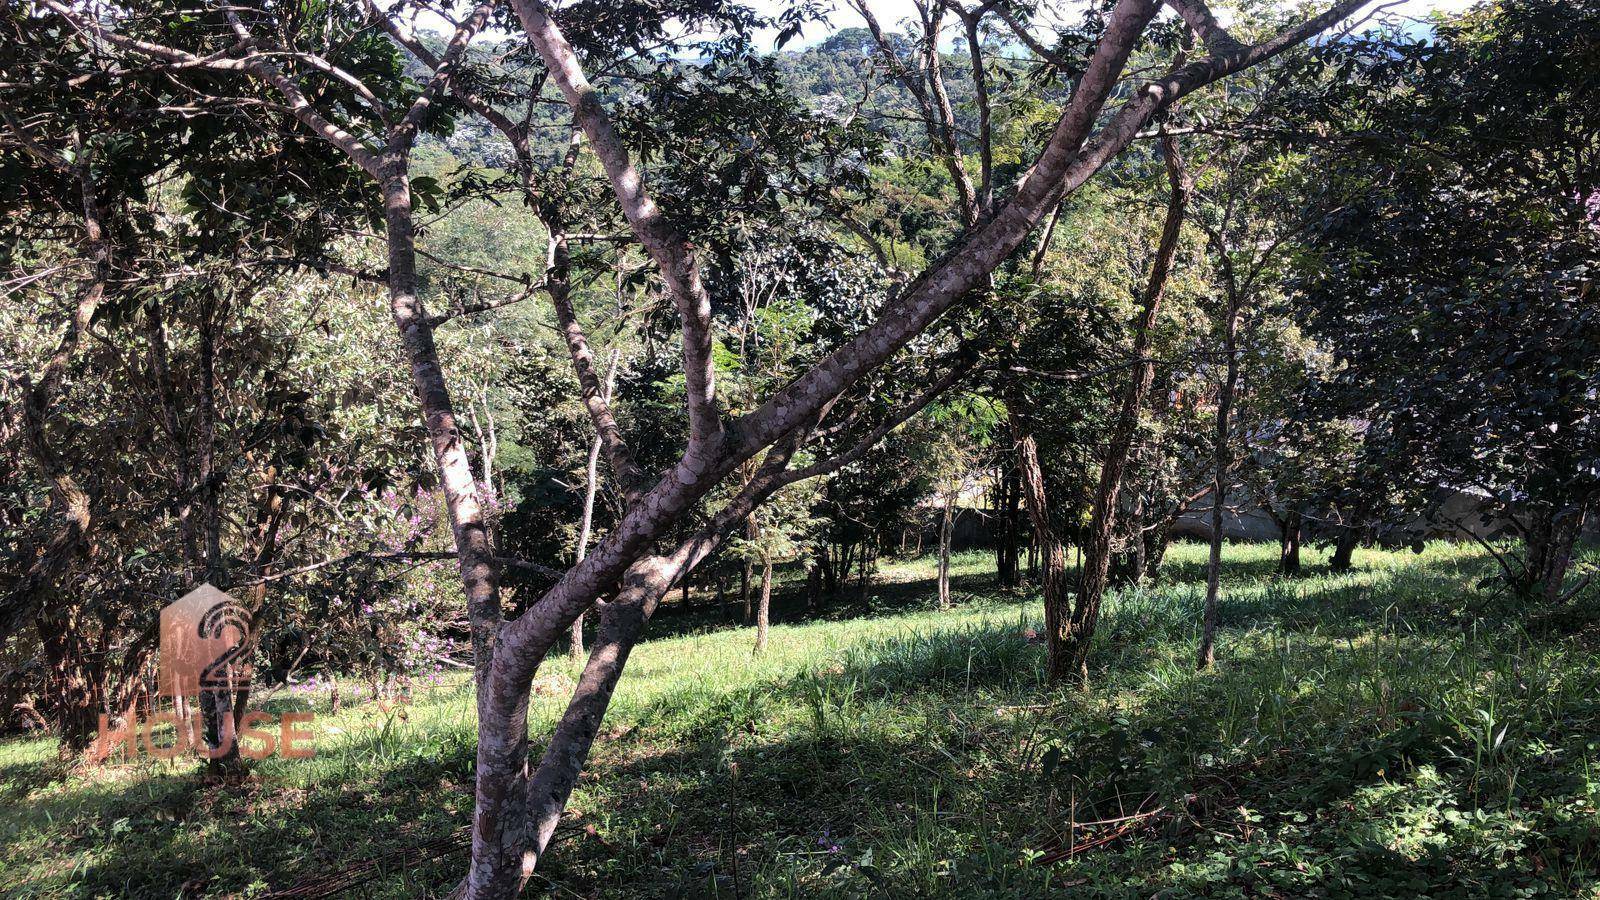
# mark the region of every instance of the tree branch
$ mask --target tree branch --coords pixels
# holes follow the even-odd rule
[[[642,175],[634,165],[625,144],[584,73],[574,51],[539,0],[512,0],[512,5],[603,168],[626,217],[644,248],[656,263],[674,299],[682,322],[682,341],[690,433],[685,459],[696,470],[707,470],[725,431],[715,394],[715,369],[712,353],[711,307],[691,244],[663,214],[647,190]]]
[[[1208,49],[1215,53],[1235,52],[1243,46],[1223,28],[1204,0],[1163,0],[1167,5],[1175,11]]]

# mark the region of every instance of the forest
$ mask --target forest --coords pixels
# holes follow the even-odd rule
[[[1600,898],[1600,3],[1538,0],[0,0],[0,896],[24,898],[580,897]]]

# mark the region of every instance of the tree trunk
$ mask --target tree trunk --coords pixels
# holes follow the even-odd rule
[[[1528,538],[1526,586],[1523,590],[1528,597],[1554,603],[1563,596],[1563,585],[1576,541],[1581,532],[1587,513],[1583,505],[1564,507],[1542,518]]]
[[[1157,578],[1166,552],[1170,544],[1171,529],[1176,517],[1168,517],[1159,521],[1157,525],[1144,532],[1145,556],[1144,578],[1153,581]]]
[[[998,538],[996,546],[997,582],[1003,588],[1016,588],[1019,583],[1019,535],[1018,520],[1021,489],[1016,465],[1002,465],[1001,475],[996,484],[996,513],[999,521]]]
[[[1278,571],[1281,575],[1296,576],[1301,572],[1300,552],[1302,539],[1303,518],[1297,509],[1291,509],[1286,516],[1282,528],[1282,537],[1280,543],[1280,559]]]
[[[1065,550],[1051,522],[1045,482],[1037,451],[1037,446],[1028,426],[1028,409],[1025,399],[1018,393],[1007,398],[1008,421],[1016,450],[1017,464],[1042,573],[1042,591],[1047,639],[1047,678],[1054,683],[1066,678],[1068,661],[1062,654],[1065,636],[1071,614]]]
[[[1074,677],[1087,682],[1087,657],[1107,587],[1113,530],[1124,471],[1136,436],[1141,408],[1154,376],[1154,363],[1149,357],[1153,329],[1175,256],[1191,186],[1173,137],[1163,134],[1161,143],[1171,189],[1163,230],[1145,293],[1141,315],[1135,327],[1134,355],[1138,362],[1125,392],[1102,466],[1092,508],[1090,525],[1083,549],[1083,563],[1076,606],[1064,628],[1050,631],[1049,640],[1061,645],[1051,654],[1054,661],[1048,674],[1053,683]]]
[[[580,531],[575,560],[580,562],[585,558],[592,535],[593,516],[598,488],[599,460],[602,447],[602,436],[597,432],[590,442],[585,471],[585,492],[581,516]],[[549,278],[562,280],[554,289],[564,297],[570,292],[569,268],[564,255],[559,260],[555,258],[557,248],[553,247]],[[581,612],[570,628],[568,646],[569,661],[576,664],[582,660],[584,616]],[[601,399],[609,404],[613,390],[621,351],[614,348],[610,353],[607,370],[601,393]]]
[[[864,606],[867,602],[871,580],[870,569],[872,561],[869,557],[869,544],[868,539],[864,539],[860,549],[858,582],[859,592],[859,602]],[[875,541],[875,536],[871,539]]]
[[[739,591],[742,608],[741,624],[749,625],[753,619],[753,611],[751,593],[753,570],[753,560],[745,559],[742,564],[740,579],[740,587]]]
[[[836,554],[831,543],[824,543],[818,550],[818,560],[822,573],[823,590],[829,598],[836,598],[839,587],[839,581],[835,558]]]
[[[1353,554],[1360,541],[1361,529],[1352,525],[1345,525],[1340,527],[1336,538],[1335,547],[1330,560],[1330,570],[1336,573],[1348,572],[1352,568],[1353,560]]]
[[[946,492],[942,512],[939,536],[939,548],[937,581],[938,587],[938,609],[947,611],[951,606],[949,576],[950,548],[953,525],[953,493]]]
[[[838,565],[837,582],[835,590],[842,591],[848,584],[851,572],[855,566],[855,555],[858,545],[854,543],[845,543],[840,545],[840,551],[838,555]]]
[[[1143,537],[1145,525],[1145,503],[1142,491],[1126,511],[1127,521],[1122,524],[1122,530],[1127,536],[1125,548],[1113,554],[1108,577],[1108,585],[1122,587],[1135,585],[1144,574],[1145,566]]]
[[[771,555],[763,552],[762,559],[762,573],[759,603],[756,612],[756,638],[754,651],[759,654],[767,648],[770,614],[770,607],[773,576],[773,565]]]
[[[46,670],[47,693],[59,733],[61,758],[74,759],[93,744],[98,726],[98,716],[103,710],[103,677],[95,670],[92,649],[82,629],[82,614],[77,604],[64,603],[40,613],[37,624]]]
[[[1202,670],[1213,664],[1215,657],[1214,645],[1218,614],[1217,610],[1228,476],[1231,460],[1229,443],[1230,415],[1239,376],[1239,362],[1236,348],[1241,299],[1235,291],[1229,289],[1224,332],[1225,378],[1218,397],[1212,492],[1211,532],[1201,639],[1197,654],[1197,667]]]
[[[460,573],[467,601],[476,681],[481,699],[501,621],[498,572],[473,473],[437,353],[432,325],[417,293],[413,215],[409,183],[409,160],[404,153],[393,153],[386,157],[382,182],[389,266],[388,282],[392,315],[411,366],[412,379],[438,468],[458,553]]]

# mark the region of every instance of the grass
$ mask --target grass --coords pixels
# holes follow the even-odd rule
[[[1304,578],[1273,578],[1274,547],[1229,547],[1218,668],[1197,674],[1192,663],[1203,580],[1203,547],[1176,546],[1160,584],[1115,595],[1101,625],[1090,690],[1047,690],[1040,683],[1039,606],[1034,595],[995,590],[990,556],[968,553],[956,559],[957,608],[932,610],[931,560],[889,563],[865,604],[851,596],[818,622],[783,605],[766,655],[751,657],[752,632],[681,616],[634,654],[596,753],[532,888],[556,897],[1071,896],[1100,897],[1600,897],[1600,656],[1576,611],[1534,616],[1474,587],[1488,569],[1471,548],[1434,544],[1424,554],[1359,552],[1357,571],[1337,577],[1314,565]],[[244,781],[206,782],[192,764],[143,761],[68,776],[53,770],[48,741],[0,743],[0,894],[21,897],[261,895],[362,862],[375,876],[343,896],[410,897],[447,891],[462,870],[462,850],[432,860],[402,859],[400,851],[454,838],[469,819],[474,717],[467,685],[455,681],[387,712],[372,703],[319,712],[316,758],[261,762]],[[563,663],[547,666],[538,686],[532,735],[541,740],[574,675]]]

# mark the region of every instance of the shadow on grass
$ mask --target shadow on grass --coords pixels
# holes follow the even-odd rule
[[[1548,742],[1538,755],[1475,759],[1473,737],[1456,719],[1475,702],[1459,693],[1531,676],[1535,662],[1458,632],[1452,640],[1405,631],[1359,645],[1309,630],[1292,649],[1273,639],[1238,641],[1217,671],[1195,674],[1184,664],[1152,672],[1152,660],[1172,652],[1112,655],[1089,692],[1037,690],[1039,648],[1005,622],[881,640],[848,653],[840,665],[765,685],[703,709],[693,739],[653,753],[648,739],[608,749],[592,791],[605,812],[603,838],[562,850],[545,873],[579,894],[604,890],[617,855],[638,858],[631,889],[644,896],[732,896],[744,889],[764,895],[1058,896],[1062,882],[1092,884],[1095,896],[1570,896],[1593,883],[1600,828],[1590,810],[1587,741],[1600,731],[1600,704],[1569,704],[1559,716],[1525,723],[1521,739]],[[1060,866],[1054,881],[1020,863],[1026,848],[1049,847],[1075,822],[1117,818],[1147,806],[1164,810],[1128,836]],[[1483,671],[1456,668],[1467,655],[1483,655]],[[1137,691],[1138,704],[1110,703],[1112,696]]]
[[[1275,557],[1224,558],[1222,570],[1224,625],[1237,626],[1254,622],[1280,621],[1286,625],[1331,624],[1353,615],[1363,628],[1368,619],[1396,605],[1381,595],[1382,584],[1398,577],[1414,590],[1426,584],[1432,597],[1407,596],[1405,613],[1421,626],[1453,625],[1460,618],[1463,587],[1494,573],[1492,561],[1482,554],[1419,560],[1409,566],[1373,565],[1365,551],[1360,551],[1353,571],[1337,574],[1312,551],[1297,576],[1278,575]],[[784,564],[772,598],[772,622],[785,624],[867,618],[936,608],[936,578],[873,581],[864,597],[854,582],[814,606],[808,603],[804,576],[798,562]],[[1204,559],[1168,559],[1155,580],[1112,589],[1112,601],[1182,603],[1184,615],[1198,615],[1207,573]],[[679,594],[673,594],[652,622],[647,640],[747,626],[738,603],[719,606],[707,596],[685,610]],[[1037,598],[1038,584],[1026,580],[1018,589],[1001,589],[993,572],[959,574],[950,579],[957,604],[975,597]],[[1520,611],[1508,607],[1492,613],[1501,618]],[[1076,583],[1077,565],[1069,566],[1069,579]]]
[[[70,873],[49,865],[21,882],[11,879],[12,896],[158,897],[251,896],[334,874],[347,867],[379,863],[374,880],[335,896],[411,897],[433,895],[449,889],[465,870],[464,850],[412,865],[404,871],[384,871],[382,861],[397,852],[453,836],[471,817],[472,742],[445,738],[405,742],[380,732],[342,743],[310,760],[268,760],[241,777],[213,780],[191,766],[161,771],[164,765],[140,761],[137,781],[73,786],[71,800],[36,799],[27,811],[14,810],[6,816],[7,839],[20,849],[45,836],[49,857],[73,859]],[[317,766],[318,774],[300,779],[294,767]],[[117,776],[116,769],[99,773],[103,779]]]
[[[1200,601],[1199,584],[1169,584],[1118,593],[1100,627],[1093,692],[1041,692],[1042,647],[1026,635],[1032,621],[1001,621],[891,637],[844,649],[838,664],[688,704],[671,695],[645,709],[637,736],[602,742],[573,806],[580,823],[599,826],[561,844],[538,875],[580,895],[681,896],[932,894],[1048,895],[1060,885],[1017,862],[1025,848],[1048,845],[1071,820],[1117,817],[1150,796],[1175,806],[1149,829],[1060,869],[1117,895],[1150,896],[1150,866],[1174,855],[1188,862],[1165,886],[1175,894],[1309,892],[1300,863],[1353,893],[1496,895],[1523,886],[1571,890],[1599,845],[1592,817],[1551,833],[1542,852],[1579,862],[1541,874],[1523,844],[1492,858],[1480,833],[1445,827],[1435,852],[1402,855],[1361,837],[1368,794],[1426,766],[1455,779],[1442,795],[1464,811],[1488,809],[1488,798],[1464,797],[1457,782],[1470,749],[1442,719],[1394,707],[1380,717],[1356,702],[1340,710],[1306,697],[1319,690],[1360,699],[1386,675],[1336,645],[1275,652],[1273,642],[1243,640],[1255,628],[1330,640],[1386,630],[1414,635],[1461,633],[1449,596],[1475,562],[1433,561],[1410,569],[1359,572],[1350,578],[1272,579],[1248,565],[1229,572],[1224,663],[1215,674],[1186,672]],[[450,834],[470,817],[471,741],[431,740],[412,746],[378,735],[341,745],[317,777],[293,778],[286,761],[241,784],[209,783],[181,773],[94,799],[94,815],[49,833],[53,856],[79,855],[76,872],[43,874],[21,889],[89,896],[190,896],[245,893],[260,882],[276,888]],[[383,877],[355,895],[421,896],[449,889],[464,865],[460,853]],[[1572,792],[1583,756],[1573,753],[1530,780]],[[886,585],[903,608],[927,607],[928,581]],[[1550,743],[1600,733],[1592,708]],[[1122,713],[1107,700],[1116,691],[1137,691],[1138,709]],[[843,619],[883,610],[840,603],[823,614]],[[1267,857],[1250,832],[1288,844],[1284,856]],[[958,594],[992,587],[991,576],[958,579]],[[805,620],[798,591],[781,617]]]
[[[901,581],[871,580],[864,599],[857,584],[853,582],[813,606],[809,603],[804,577],[792,575],[775,583],[770,606],[771,621],[777,625],[866,618],[936,608],[936,598],[933,594],[934,578]],[[649,640],[727,629],[749,627],[742,619],[742,605],[735,601],[719,606],[710,598],[699,598],[688,610],[683,607],[680,594],[673,593],[651,622]],[[1000,592],[994,573],[952,575],[951,584],[954,595],[994,594]],[[791,562],[781,567],[794,572],[801,572],[799,564]],[[737,602],[736,591],[728,595]]]

